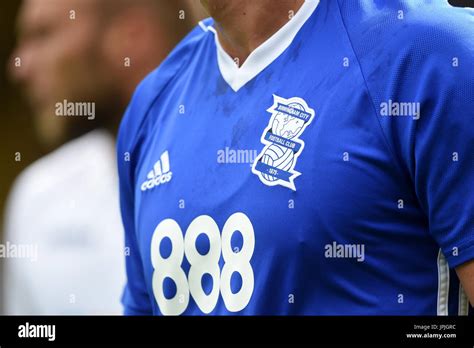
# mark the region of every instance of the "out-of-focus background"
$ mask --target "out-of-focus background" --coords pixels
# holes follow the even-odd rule
[[[198,0],[25,0],[21,1],[1,1],[0,6],[0,145],[1,172],[0,179],[0,314],[121,314],[120,297],[125,280],[123,234],[119,211],[115,156],[115,137],[119,123],[136,85],[164,59],[170,51],[205,15]]]
[[[18,0],[0,2],[0,107],[0,156],[1,162],[0,185],[0,211],[3,211],[7,195],[14,179],[26,166],[47,153],[48,149],[40,145],[35,132],[30,109],[25,100],[21,95],[20,90],[13,85],[7,75],[8,68],[7,63],[11,56],[17,40],[16,33],[16,24],[18,12],[22,3]],[[196,12],[197,17],[193,22],[199,18],[203,18],[205,14],[200,7],[199,0],[189,0],[191,6]],[[15,152],[21,152],[21,161],[14,161]],[[50,0],[44,0],[45,4]]]
[[[114,137],[122,114],[137,83],[161,61],[178,41],[205,15],[198,0],[16,0],[0,2],[0,297],[0,314],[120,314],[119,297],[124,281],[122,234],[117,198],[114,145]],[[474,0],[449,0],[455,6],[474,6]]]

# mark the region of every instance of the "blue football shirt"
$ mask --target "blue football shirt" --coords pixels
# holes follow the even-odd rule
[[[239,68],[221,47],[211,18],[200,23],[174,50],[163,64],[139,85],[122,122],[118,142],[121,206],[126,235],[126,259],[128,279],[123,298],[126,314],[198,315],[360,315],[398,314],[407,315],[461,315],[469,313],[469,303],[453,269],[474,258],[474,11],[453,7],[442,1],[404,1],[308,0],[284,27],[257,48]]]

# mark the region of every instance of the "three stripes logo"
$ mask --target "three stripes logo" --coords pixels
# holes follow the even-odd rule
[[[169,152],[165,151],[161,156],[159,160],[155,163],[153,169],[149,172],[147,176],[147,180],[141,185],[141,190],[145,191],[166,183],[170,181],[172,177],[172,173],[170,170]]]

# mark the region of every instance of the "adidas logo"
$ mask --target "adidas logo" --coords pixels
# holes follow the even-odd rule
[[[162,184],[164,184],[170,181],[172,177],[172,172],[170,171],[170,167],[169,154],[167,150],[161,156],[159,160],[154,164],[153,170],[150,171],[147,176],[148,180],[145,181],[141,186],[141,190],[144,191],[151,189]]]

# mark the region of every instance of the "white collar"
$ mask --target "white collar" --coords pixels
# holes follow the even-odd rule
[[[284,52],[290,45],[301,28],[310,17],[318,5],[320,0],[305,0],[305,2],[292,19],[289,21],[275,33],[252,52],[241,67],[238,67],[234,61],[221,46],[216,30],[211,26],[207,26],[201,21],[199,24],[204,30],[213,32],[215,37],[215,42],[217,49],[217,57],[219,69],[224,79],[235,92],[236,92],[268,66]]]

